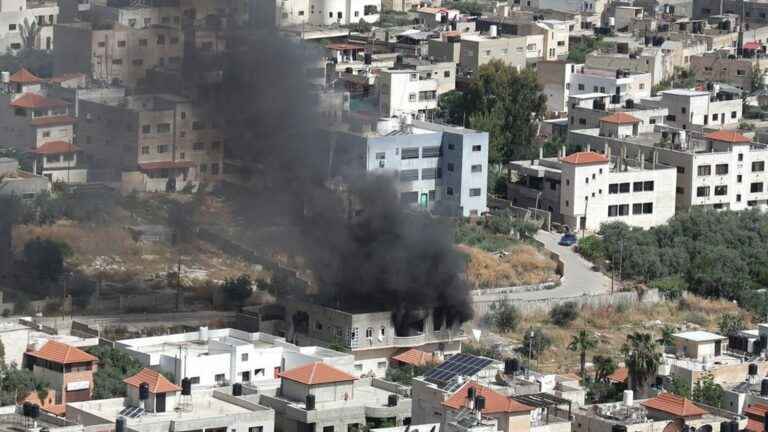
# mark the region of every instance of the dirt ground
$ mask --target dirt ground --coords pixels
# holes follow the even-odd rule
[[[507,250],[508,254],[501,256],[489,253],[477,248],[465,245],[456,246],[459,250],[469,256],[466,271],[467,280],[476,288],[501,287],[536,284],[557,281],[557,276],[555,272],[556,263],[547,256],[543,254],[535,247],[525,244],[516,244]]]

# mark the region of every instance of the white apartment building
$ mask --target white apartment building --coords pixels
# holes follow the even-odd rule
[[[583,65],[573,63],[565,61],[559,60],[557,61],[545,61],[537,64],[537,76],[542,89],[543,94],[547,96],[547,111],[557,114],[567,113],[569,109],[568,100],[570,92],[572,75],[583,70]]]
[[[575,230],[598,230],[603,223],[620,221],[632,226],[647,228],[666,223],[675,213],[674,201],[676,168],[653,162],[646,164],[643,154],[633,159],[622,154],[612,158],[610,150],[605,154],[587,151],[555,158],[512,162],[511,167],[522,177],[509,191],[509,198],[519,205],[529,205],[532,198],[542,208],[553,213],[553,218]],[[625,129],[631,130],[635,125],[620,118],[605,120],[605,129],[612,129],[616,134]],[[542,200],[543,189],[549,189],[548,200]],[[555,200],[560,201],[555,205],[551,204]]]
[[[39,30],[31,48],[49,50],[53,49],[53,25],[57,22],[59,11],[58,3],[53,0],[47,0],[37,2],[25,0],[5,0],[0,3],[0,51],[17,51],[25,47],[22,35],[22,29],[35,23]]]
[[[642,98],[647,98],[651,96],[652,78],[650,73],[635,73],[619,70],[611,71],[584,68],[571,75],[570,95],[576,95],[592,93],[603,93],[611,96],[607,103],[608,107],[622,105],[628,100],[638,101]]]
[[[169,335],[122,340],[117,342],[116,346],[138,360],[143,366],[174,374],[179,384],[182,378],[190,378],[193,387],[221,386],[234,383],[261,384],[270,383],[279,378],[279,372],[315,362],[328,363],[349,372],[353,372],[353,359],[352,355],[314,346],[299,347],[287,342],[282,338],[264,333],[251,333],[230,328],[211,330],[202,326],[199,331]]]
[[[407,114],[414,115],[425,115],[437,109],[438,97],[442,94],[455,89],[456,69],[455,63],[449,62],[432,63],[419,61],[413,64],[398,64],[394,68],[383,70],[379,73],[377,80],[380,114],[389,117]]]
[[[562,12],[577,13],[587,13],[601,15],[603,12],[608,2],[604,0],[518,0],[507,0],[511,8],[521,8],[527,10],[545,10],[549,9]]]
[[[676,167],[675,204],[677,211],[685,211],[694,206],[718,209],[740,210],[750,208],[768,209],[768,177],[765,168],[768,158],[768,146],[753,142],[747,137],[737,132],[720,130],[707,133],[656,125],[653,132],[608,136],[600,129],[570,130],[569,135],[570,144],[599,147],[607,144],[613,152],[651,155],[662,164]]]
[[[682,89],[676,89],[660,92],[661,96],[643,102],[666,107],[669,113],[665,121],[667,125],[685,130],[708,128],[718,128],[737,125],[742,120],[742,100],[738,95],[721,91],[717,87],[711,91],[706,91]]]
[[[609,95],[600,93],[571,96],[568,101],[568,130],[589,129],[599,128],[601,119],[613,113],[622,112],[630,115],[640,120],[638,127],[638,133],[652,133],[656,124],[663,124],[669,110],[665,107],[647,105],[633,101],[625,101],[624,105],[608,108]]]
[[[374,23],[379,21],[382,8],[382,0],[275,0],[277,4],[277,13],[276,22],[281,26],[307,24],[327,26],[332,25],[346,25],[358,23],[362,20],[369,23]]]

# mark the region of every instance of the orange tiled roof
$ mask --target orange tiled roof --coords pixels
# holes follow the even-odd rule
[[[660,393],[657,397],[641,402],[643,406],[675,416],[684,418],[693,417],[699,417],[708,413],[707,412],[693,403],[693,402],[680,396],[669,393]]]
[[[730,131],[718,130],[719,131],[712,132],[705,135],[705,138],[718,141],[733,143],[747,143],[751,142],[751,139],[739,133],[734,131]]]
[[[67,125],[76,123],[77,120],[73,117],[69,116],[49,116],[47,117],[40,117],[30,120],[30,125],[39,127],[56,126]]]
[[[27,355],[46,360],[60,364],[67,364],[93,362],[98,361],[98,358],[78,348],[53,340],[49,340],[41,349],[35,352],[28,352]]]
[[[768,412],[768,405],[759,403],[755,403],[750,405],[744,409],[744,414],[748,417],[753,418],[756,420],[761,420]]]
[[[613,373],[608,375],[607,378],[610,382],[615,383],[623,383],[627,382],[628,376],[628,368],[624,367],[622,368],[617,368]]]
[[[174,392],[181,390],[181,388],[167,379],[163,375],[156,371],[148,368],[144,368],[136,374],[128,378],[124,379],[123,383],[138,388],[143,383],[148,384],[150,393],[155,394]]]
[[[392,359],[406,364],[417,366],[421,366],[435,362],[434,356],[430,353],[413,348],[392,357]]]
[[[598,119],[602,122],[610,123],[615,124],[632,124],[639,123],[641,120],[629,114],[622,112],[618,112]]]
[[[45,399],[41,400],[37,392],[38,391],[31,391],[25,396],[18,399],[17,404],[21,405],[26,402],[30,402],[39,406],[43,410],[58,416],[65,416],[66,408],[64,404],[54,404],[55,396],[55,390],[51,389],[48,389],[48,393]]]
[[[10,82],[18,83],[23,84],[33,84],[42,82],[43,80],[33,74],[26,68],[22,67],[22,68],[10,76]]]
[[[572,164],[577,165],[583,165],[601,163],[608,163],[608,158],[604,155],[594,152],[590,151],[588,152],[580,152],[574,153],[563,158],[561,158],[561,161]]]
[[[50,98],[34,93],[25,93],[13,101],[9,105],[13,107],[33,109],[38,108],[54,108],[67,106],[66,102],[59,99]]]
[[[44,144],[41,146],[33,150],[33,153],[41,155],[54,154],[58,154],[71,153],[79,151],[79,148],[68,142],[64,141],[53,141]]]
[[[458,410],[465,406],[467,402],[469,388],[475,388],[476,395],[485,397],[485,407],[482,411],[483,414],[506,413],[520,413],[532,411],[534,408],[519,402],[509,397],[507,397],[491,389],[475,383],[470,382],[466,384],[443,403],[443,405],[453,409]]]
[[[282,378],[308,385],[312,385],[357,380],[354,376],[321,362],[316,362],[286,371],[278,375]]]

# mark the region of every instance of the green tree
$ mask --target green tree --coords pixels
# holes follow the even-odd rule
[[[100,345],[86,349],[89,353],[99,358],[99,363],[98,368],[94,376],[94,399],[105,399],[125,396],[125,388],[124,379],[137,373],[142,369],[141,364],[131,356],[122,351],[112,347],[104,345]]]
[[[595,262],[596,261],[603,260],[605,256],[605,247],[601,238],[595,235],[590,235],[585,237],[580,238],[578,242],[578,253],[588,260]]]
[[[252,294],[252,289],[253,283],[250,277],[246,274],[242,274],[236,278],[226,278],[221,288],[223,297],[227,304],[236,306],[238,308],[243,307]]]
[[[575,302],[566,302],[566,303],[555,305],[550,311],[549,315],[552,322],[554,324],[561,327],[566,327],[577,318],[579,313],[578,306]]]
[[[552,339],[540,329],[535,330],[531,329],[525,333],[525,334],[519,350],[521,354],[528,358],[537,359],[541,353],[550,347],[552,343]]]
[[[742,316],[738,314],[723,314],[720,319],[718,324],[719,330],[721,334],[730,336],[745,328],[746,325]]]
[[[572,336],[572,339],[568,346],[568,350],[579,353],[580,374],[583,380],[586,379],[586,364],[587,352],[595,348],[598,342],[597,338],[590,332],[582,328],[577,334]]]
[[[673,335],[675,331],[674,327],[666,325],[661,329],[661,336],[660,341],[662,345],[666,348],[672,347],[674,342],[673,339]]]
[[[414,377],[417,377],[422,375],[432,367],[431,365],[416,366],[410,365],[401,365],[399,366],[390,366],[386,372],[385,379],[392,382],[396,382],[401,384],[410,386]]]
[[[5,348],[3,343],[1,339],[0,341],[0,364],[5,364]]]
[[[17,403],[18,399],[25,396],[31,392],[34,391],[44,398],[47,394],[49,386],[48,382],[41,378],[34,376],[29,369],[19,368],[15,365],[11,365],[10,367],[2,369],[0,373],[0,402],[5,406]]]
[[[651,288],[659,290],[660,295],[669,300],[676,300],[681,298],[683,294],[688,288],[688,284],[682,276],[678,275],[674,275],[670,276],[667,276],[654,280],[649,284]]]
[[[57,281],[63,272],[64,264],[64,258],[67,248],[59,242],[48,239],[35,238],[26,243],[23,251],[25,259],[30,266],[36,277],[41,281]]]
[[[441,6],[450,9],[457,9],[463,14],[475,16],[481,16],[488,8],[483,4],[477,1],[471,0],[456,0],[452,1],[444,1]]]
[[[667,387],[667,391],[674,394],[690,399],[691,397],[691,389],[689,385],[682,379],[676,375],[672,375],[669,385]]]
[[[661,362],[662,356],[658,350],[658,346],[651,333],[644,333],[636,332],[627,336],[627,342],[623,345],[622,350],[629,373],[629,382],[631,389],[635,391],[638,396],[642,398],[646,396],[649,380],[653,379]]]
[[[4,278],[10,270],[13,257],[13,249],[12,245],[13,235],[13,226],[17,224],[22,214],[22,205],[20,199],[14,195],[5,195],[0,197],[0,208],[4,209],[0,213],[0,279]],[[0,175],[0,193],[4,184]]]
[[[593,357],[593,362],[595,374],[594,382],[608,382],[608,376],[615,372],[617,368],[616,364],[613,358],[608,356],[597,355]]]
[[[714,376],[709,372],[695,383],[691,392],[691,396],[694,401],[706,404],[718,408],[722,406],[724,391],[720,385],[714,382]]]
[[[516,329],[519,323],[520,315],[516,307],[504,299],[496,304],[492,305],[492,309],[488,317],[489,322],[497,331],[505,333]]]

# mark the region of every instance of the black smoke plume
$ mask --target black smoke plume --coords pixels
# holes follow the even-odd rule
[[[408,325],[423,318],[427,311],[433,311],[436,320],[452,325],[468,321],[472,316],[468,287],[462,276],[464,260],[454,248],[452,228],[444,221],[402,209],[393,177],[371,175],[345,179],[346,188],[330,188],[333,146],[326,134],[318,132],[331,122],[319,114],[317,90],[306,74],[307,67],[322,67],[322,52],[266,32],[239,37],[229,42],[230,52],[225,56],[223,82],[213,93],[212,113],[227,130],[228,159],[240,161],[249,171],[252,191],[238,201],[239,208],[247,214],[246,220],[255,226],[266,223],[296,226],[299,236],[283,239],[307,260],[316,281],[319,300],[328,305],[345,309],[376,311],[393,311],[393,320],[400,333],[407,332]]]

